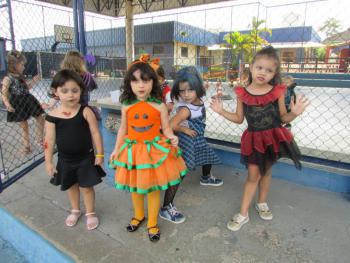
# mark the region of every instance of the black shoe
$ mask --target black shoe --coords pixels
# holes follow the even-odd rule
[[[126,226],[126,230],[129,232],[133,232],[137,230],[144,221],[145,220],[145,216],[144,218],[140,220],[135,218],[131,218],[133,219],[130,221],[134,221],[132,220],[139,222],[135,225],[130,223]]]
[[[149,240],[152,242],[156,242],[160,240],[160,230],[158,226],[156,225],[157,226],[150,227],[148,228],[148,232]],[[150,230],[154,228],[158,230],[159,231],[155,234],[150,233]]]

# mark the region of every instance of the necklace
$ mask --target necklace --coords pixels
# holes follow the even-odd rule
[[[68,117],[69,116],[71,115],[71,112],[69,112],[63,111],[62,114]]]

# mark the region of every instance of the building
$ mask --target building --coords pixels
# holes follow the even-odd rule
[[[135,57],[143,53],[148,53],[161,59],[161,63],[164,67],[169,77],[173,77],[174,72],[180,67],[188,65],[196,65],[200,71],[205,72],[214,68],[221,71],[227,68],[226,66],[231,64],[231,55],[230,48],[224,39],[225,35],[231,32],[221,32],[217,34],[190,25],[175,21],[140,25],[135,25],[134,39]],[[324,46],[319,36],[311,26],[297,27],[275,28],[271,29],[272,35],[265,33],[260,36],[265,39],[272,45],[279,50],[282,63],[292,64],[294,63],[298,64],[309,63],[314,63],[316,49]],[[99,72],[109,75],[116,70],[124,70],[126,67],[125,32],[125,28],[116,28],[92,31],[86,32],[86,37],[88,53],[98,57],[96,65],[88,68],[92,71]],[[24,51],[49,51],[55,42],[53,36],[41,38],[26,39],[21,41],[22,46]],[[64,52],[69,49],[74,48],[74,44],[61,43],[57,47],[57,52]],[[56,60],[49,65],[57,64],[57,61],[62,58],[53,59],[52,54],[46,59],[48,62]],[[249,33],[249,30],[238,31],[243,34]]]
[[[189,65],[200,65],[200,57],[209,56],[208,46],[215,44],[218,40],[218,34],[212,33],[202,29],[186,24],[174,21],[168,22],[140,25],[136,25],[134,34],[135,52],[136,57],[142,53],[148,53],[161,59],[161,63],[164,67],[166,72],[173,72],[179,67]],[[86,37],[88,53],[94,54],[96,56],[105,57],[105,61],[109,66],[108,59],[113,58],[126,58],[125,41],[125,28],[113,28],[111,29],[97,30],[93,32],[91,31],[86,32]],[[45,37],[21,40],[21,44],[24,51],[50,51],[55,42],[54,36]],[[57,47],[57,52],[64,52],[72,48],[72,44],[61,43]],[[97,65],[103,68],[108,66]]]
[[[325,39],[322,43],[326,45],[326,50],[325,61],[328,63],[335,63],[339,68],[338,67],[339,72],[349,72],[350,62],[350,28],[346,29],[348,30],[333,35]]]
[[[315,58],[315,49],[324,46],[321,42],[321,38],[320,37],[311,26],[299,27],[295,27],[275,28],[271,29],[272,34],[264,33],[259,36],[266,40],[275,48],[279,50],[280,56],[282,62],[287,62],[296,63],[307,62]],[[224,36],[229,32],[220,32],[219,37],[219,44],[225,44]],[[238,31],[242,34],[246,34],[250,33],[250,30],[246,30],[242,31]]]

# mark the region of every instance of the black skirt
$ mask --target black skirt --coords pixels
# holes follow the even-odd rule
[[[10,99],[10,103],[15,110],[14,112],[7,112],[7,121],[10,122],[20,122],[28,120],[31,117],[37,117],[43,114],[44,112],[38,100],[31,94],[27,94],[25,95],[11,95]]]
[[[56,168],[57,172],[50,182],[55,185],[61,185],[60,190],[64,191],[68,189],[75,184],[77,184],[81,187],[92,187],[102,182],[101,178],[105,175],[104,171],[101,168],[94,165],[95,160],[94,153],[90,153],[87,157],[79,160],[70,160],[63,158],[59,156]]]
[[[278,161],[278,159],[282,158],[286,158],[291,159],[294,163],[295,167],[299,170],[301,170],[302,166],[300,161],[301,157],[300,151],[297,145],[293,139],[291,143],[285,142],[279,142],[279,152],[275,152],[271,145],[266,148],[264,153],[261,153],[254,149],[251,155],[248,156],[241,154],[241,163],[245,165],[247,169],[249,164],[254,164],[258,166],[260,171],[261,176],[264,176],[268,168]]]

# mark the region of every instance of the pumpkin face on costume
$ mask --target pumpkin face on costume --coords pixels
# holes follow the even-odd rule
[[[148,103],[146,102],[140,102],[130,107],[127,113],[128,115],[128,135],[136,139],[148,139],[154,136],[159,133],[160,125],[159,111]]]
[[[137,132],[143,132],[147,131],[152,128],[154,124],[149,124],[151,125],[143,126],[130,126]],[[140,122],[148,122],[146,121],[149,117],[147,113],[143,113],[141,117],[140,115],[142,114],[136,113],[134,116],[134,120],[140,120],[138,119],[143,118],[144,120]]]

